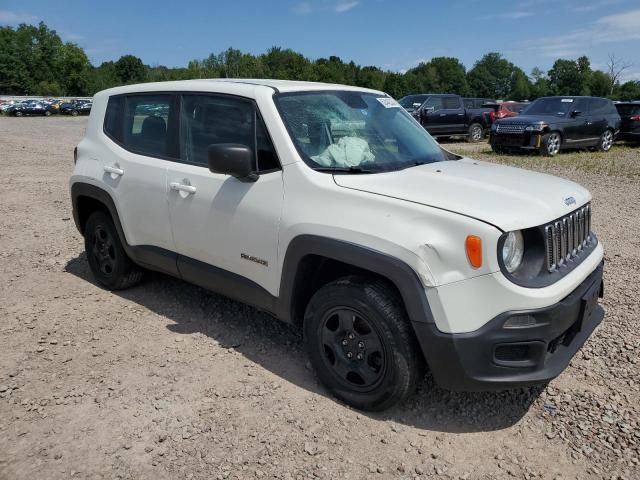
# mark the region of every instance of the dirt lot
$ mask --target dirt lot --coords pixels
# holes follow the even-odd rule
[[[566,371],[548,387],[489,394],[460,394],[439,390],[428,376],[406,404],[380,416],[355,412],[327,396],[308,367],[299,332],[247,307],[166,276],[152,275],[142,286],[112,294],[94,285],[71,215],[67,181],[72,169],[72,148],[82,138],[86,118],[0,118],[0,167],[3,173],[0,196],[0,479],[137,478],[436,478],[469,479],[522,478],[640,478],[640,375],[638,331],[640,270],[640,148],[616,147],[610,154],[572,153],[551,161],[534,156],[500,156],[497,161],[545,170],[580,182],[594,193],[594,227],[606,249],[606,321]],[[495,161],[486,146],[451,143],[447,148]]]

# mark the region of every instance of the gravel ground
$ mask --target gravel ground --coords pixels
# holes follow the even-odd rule
[[[407,403],[381,415],[361,414],[328,397],[308,367],[299,332],[250,308],[166,276],[152,275],[142,286],[112,294],[94,285],[71,215],[67,181],[72,169],[72,148],[82,138],[86,118],[0,118],[0,165],[4,178],[0,192],[0,479],[136,478],[311,478],[440,478],[463,479],[532,478],[640,478],[640,387],[637,324],[640,308],[637,298],[640,276],[639,149],[617,147],[608,155],[580,152],[549,161],[533,156],[492,156],[485,145],[448,144],[448,148],[481,158],[536,168],[574,179],[594,192],[594,227],[606,249],[606,320],[567,370],[547,387],[486,394],[464,394],[442,391],[427,376]]]

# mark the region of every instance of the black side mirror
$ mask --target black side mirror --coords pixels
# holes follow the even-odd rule
[[[250,147],[240,144],[212,144],[208,146],[208,165],[211,172],[231,175],[242,181],[255,181],[260,177],[255,171],[255,156],[253,151]]]
[[[582,113],[582,111],[578,110],[573,110],[571,113],[571,117],[574,118],[580,116]]]

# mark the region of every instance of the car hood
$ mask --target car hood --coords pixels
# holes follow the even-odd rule
[[[591,198],[590,193],[578,184],[558,177],[506,166],[464,158],[459,160],[439,162],[413,167],[398,171],[375,174],[345,175],[334,175],[335,182],[339,186],[433,207],[472,217],[493,225],[504,231],[516,230],[541,225],[556,219],[587,203]]]
[[[569,118],[557,116],[558,115],[523,115],[521,114],[516,117],[507,118],[498,120],[499,124],[524,124],[522,123],[531,124],[541,123],[552,124],[556,124],[565,122],[570,120]]]

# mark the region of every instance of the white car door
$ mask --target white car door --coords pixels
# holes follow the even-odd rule
[[[183,94],[181,103],[180,150],[181,162],[172,163],[168,170],[168,200],[172,230],[178,256],[178,267],[185,279],[203,284],[202,279],[188,278],[198,275],[233,273],[252,281],[273,295],[277,294],[280,278],[277,271],[278,232],[283,202],[283,178],[273,146],[252,101],[235,97],[198,94]],[[232,143],[250,146],[256,153],[260,175],[255,182],[242,181],[228,175],[213,173],[208,169],[207,154],[208,145],[217,143]]]
[[[172,238],[168,212],[166,176],[168,167],[172,162],[167,159],[171,157],[170,137],[168,125],[170,109],[174,96],[169,94],[146,94],[112,97],[109,101],[105,118],[104,133],[112,140],[104,142],[105,149],[99,152],[101,158],[97,159],[102,165],[103,179],[112,189],[112,195],[117,204],[119,217],[128,243],[148,250],[152,246],[170,252],[176,249]]]

